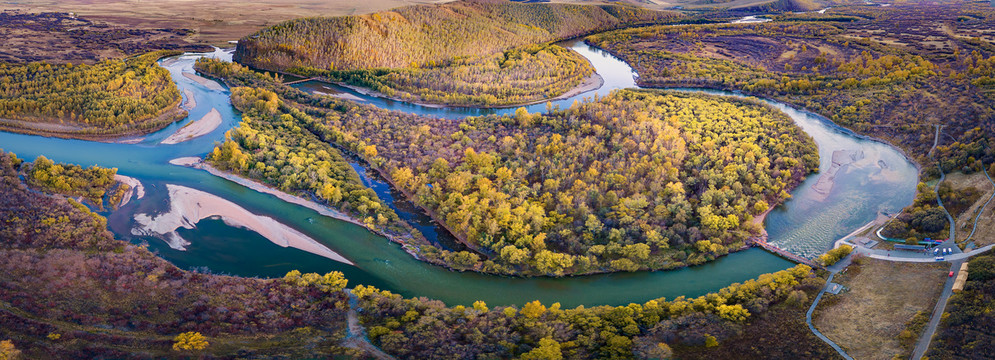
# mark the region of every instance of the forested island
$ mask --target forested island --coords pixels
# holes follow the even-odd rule
[[[521,108],[514,116],[469,118],[456,122],[440,122],[433,118],[396,114],[342,100],[306,94],[235,64],[206,60],[198,61],[197,69],[236,86],[262,86],[273,90],[234,88],[232,104],[252,115],[269,106],[268,118],[279,116],[288,127],[297,118],[310,135],[339,146],[364,159],[477,253],[441,251],[426,245],[419,252],[428,259],[442,258],[451,267],[503,274],[557,275],[672,268],[701,263],[746,246],[747,238],[762,231],[753,219],[787,198],[789,190],[818,166],[814,144],[790,119],[759,103],[700,95],[624,91],[567,109],[543,114],[529,114]],[[293,184],[296,176],[310,176],[284,153],[259,152],[275,135],[240,129],[208,158],[223,167],[272,183]],[[332,204],[342,203],[342,191],[332,181],[304,188]],[[368,223],[385,225],[392,217],[366,214],[370,207],[361,205]],[[258,154],[251,160],[245,153]]]
[[[93,65],[53,64],[38,62],[22,64],[0,62],[0,129],[49,136],[101,139],[148,133],[159,129],[186,116],[186,111],[178,108],[182,97],[166,70],[156,64],[159,58],[180,54],[174,51],[159,51],[122,59],[106,60]]]

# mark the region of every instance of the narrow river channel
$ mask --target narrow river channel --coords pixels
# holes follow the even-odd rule
[[[197,57],[208,56],[230,59],[230,53],[221,51],[208,54],[187,54],[161,61],[181,90],[189,90],[197,101],[188,119],[199,119],[214,108],[222,114],[222,125],[208,135],[174,145],[158,145],[160,141],[187,123],[186,119],[130,145],[51,138],[0,132],[0,147],[30,161],[42,154],[58,162],[119,168],[119,174],[138,178],[146,188],[147,196],[107,215],[111,229],[119,239],[144,245],[183,269],[207,269],[213,272],[243,276],[278,277],[293,269],[309,272],[343,271],[352,285],[369,284],[407,296],[421,296],[438,299],[452,305],[482,300],[491,305],[521,304],[536,299],[548,304],[559,301],[564,307],[637,303],[661,297],[698,296],[767,273],[788,268],[794,264],[757,248],[737,252],[704,265],[671,271],[609,274],[563,278],[515,278],[455,272],[415,260],[395,244],[356,225],[320,215],[314,211],[244,187],[200,170],[168,164],[169,159],[191,156],[204,157],[241,118],[230,105],[227,90],[211,90],[186,77]],[[771,243],[809,257],[827,250],[835,239],[874,219],[879,212],[895,212],[912,201],[918,172],[895,148],[879,142],[863,139],[821,117],[768,100],[796,121],[819,144],[822,173],[830,170],[834,151],[845,150],[852,161],[835,173],[835,181],[827,191],[824,183],[814,190],[820,174],[814,174],[792,193],[793,198],[770,214],[766,225]],[[349,265],[291,248],[280,247],[251,231],[230,227],[220,220],[206,219],[197,223],[195,229],[180,229],[179,235],[191,243],[184,251],[171,249],[161,238],[131,235],[135,213],[163,212],[169,208],[166,184],[183,185],[219,196],[260,215],[270,217],[313,238],[356,264]],[[621,88],[635,87],[632,68],[605,52],[575,41],[565,44],[589,59],[605,82],[600,89],[553,102],[557,106],[568,108],[573,102]],[[367,96],[329,84],[310,82],[296,85],[302,89],[327,93],[348,92],[375,106],[448,119],[480,114],[512,112],[516,109],[439,108],[426,107]],[[390,191],[371,176],[363,180],[385,197]],[[530,112],[545,112],[545,103],[528,106]],[[686,89],[730,96],[739,96],[728,92]]]

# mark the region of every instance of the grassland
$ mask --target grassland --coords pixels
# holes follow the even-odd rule
[[[195,31],[190,40],[196,43],[222,45],[232,40],[236,40],[261,28],[289,19],[308,16],[329,16],[359,14],[377,11],[415,3],[433,3],[437,1],[376,0],[362,1],[314,1],[268,0],[240,1],[230,0],[208,1],[171,0],[155,1],[116,0],[104,1],[79,0],[28,0],[0,4],[0,9],[16,9],[32,13],[53,11],[72,12],[90,19],[129,29],[148,29],[165,28],[188,29]]]
[[[942,289],[948,268],[942,264],[916,264],[892,262],[864,258],[857,261],[833,280],[849,288],[838,295],[826,295],[814,314],[813,323],[821,332],[844,348],[852,357],[859,359],[891,359],[896,356],[910,356],[914,339],[919,337],[919,331],[910,331],[903,334],[907,325],[921,319],[923,315],[916,316],[919,312],[930,313]]]

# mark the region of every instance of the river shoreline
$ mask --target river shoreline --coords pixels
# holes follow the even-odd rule
[[[143,123],[153,123],[153,128],[145,129],[130,128],[119,132],[100,134],[102,133],[87,133],[94,128],[67,127],[66,125],[10,119],[0,119],[0,131],[21,134],[65,139],[91,141],[106,143],[126,143],[130,140],[157,132],[188,116],[188,112],[180,107],[182,99],[178,99],[172,104],[168,106],[151,120]],[[68,128],[64,131],[57,130],[59,127]],[[76,128],[80,131],[71,131]]]
[[[382,98],[397,102],[401,102],[424,107],[440,109],[447,108],[488,109],[503,109],[523,107],[553,101],[561,100],[599,89],[604,83],[604,79],[596,72],[592,72],[592,74],[582,80],[578,85],[562,94],[555,97],[513,104],[497,105],[448,104],[430,103],[417,100],[408,100],[394,96],[390,96],[374,90],[363,87],[330,80],[322,77],[315,78],[313,81],[330,84],[349,89],[365,96]],[[323,94],[329,96],[344,98],[335,94]]]
[[[361,220],[325,205],[294,195],[284,192],[264,183],[229,172],[221,170],[196,157],[184,157],[170,160],[170,164],[203,170],[213,175],[233,182],[242,186],[261,193],[272,195],[285,202],[310,209],[324,216],[360,226],[395,243],[400,244],[406,252],[417,259],[422,259],[418,254],[418,245],[412,244],[401,239],[399,235],[388,234],[375,228],[371,228]]]

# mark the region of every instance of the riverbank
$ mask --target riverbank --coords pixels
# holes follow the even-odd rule
[[[175,144],[191,140],[191,139],[205,135],[215,130],[222,122],[222,118],[220,113],[216,108],[212,108],[209,112],[200,119],[189,123],[162,141],[161,144]]]
[[[458,108],[481,109],[500,109],[515,108],[566,99],[581,94],[599,89],[604,83],[604,79],[596,72],[592,72],[592,74],[585,78],[580,84],[558,96],[554,97],[513,104],[497,105],[448,104],[431,103],[418,100],[410,100],[395,96],[389,96],[380,92],[363,87],[349,84],[342,82],[331,81],[324,78],[320,78],[314,81],[332,84],[352,90],[364,96],[375,97],[396,101],[429,108]],[[333,94],[327,94],[327,96],[332,96],[355,101],[353,98],[363,101],[362,99],[350,94],[341,95]]]
[[[416,259],[420,259],[417,246],[401,239],[397,236],[385,233],[375,228],[371,228],[364,222],[335,209],[301,197],[287,193],[260,182],[218,169],[196,157],[184,157],[175,159],[169,161],[170,164],[203,170],[213,175],[233,182],[242,186],[258,192],[274,196],[285,202],[310,209],[324,216],[361,226],[374,233],[387,238],[391,241],[400,244],[404,250]]]
[[[208,218],[219,218],[229,226],[244,228],[255,232],[281,247],[291,247],[347,264],[354,265],[352,262],[306,235],[269,217],[257,215],[229,201],[212,194],[179,185],[166,184],[170,204],[168,212],[152,215],[143,213],[135,214],[134,219],[139,226],[132,229],[132,234],[137,235],[156,236],[162,238],[174,249],[185,250],[185,246],[191,244],[178,235],[176,231],[180,228],[193,229],[200,220]]]
[[[122,142],[159,131],[173,123],[187,117],[188,112],[180,107],[181,100],[177,100],[167,107],[151,120],[136,120],[136,126],[152,126],[148,128],[131,128],[103,133],[98,129],[58,123],[42,122],[8,119],[0,119],[0,131],[21,134],[109,143]]]

